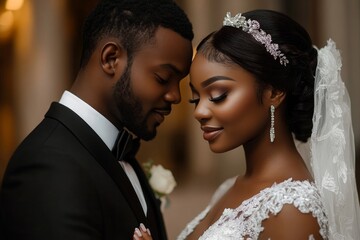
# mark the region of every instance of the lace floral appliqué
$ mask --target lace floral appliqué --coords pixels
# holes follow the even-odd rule
[[[218,239],[227,240],[225,239],[255,240],[264,229],[262,225],[263,220],[268,219],[270,214],[277,215],[282,209],[285,204],[291,204],[304,213],[311,213],[317,220],[320,227],[320,234],[326,240],[328,235],[327,224],[327,219],[324,212],[320,196],[315,184],[305,181],[293,181],[289,179],[265,189],[256,195],[249,199],[244,201],[240,206],[234,209],[225,209],[219,219],[203,233],[199,240],[213,240]],[[199,223],[207,214],[211,208],[210,204],[204,211],[191,222],[190,222],[177,239],[182,240],[186,238],[195,228]],[[312,235],[308,239],[314,239]]]

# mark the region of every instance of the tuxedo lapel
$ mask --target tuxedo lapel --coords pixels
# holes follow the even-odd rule
[[[156,198],[149,183],[147,178],[144,173],[141,167],[135,158],[127,160],[131,163],[138,177],[142,187],[144,193],[147,200],[149,212],[151,207],[154,216],[155,226],[157,229],[157,234],[158,232],[159,239],[167,239],[166,231],[165,226],[160,208],[160,200]]]
[[[74,112],[61,104],[54,102],[44,117],[55,119],[59,121],[70,130],[79,141],[91,154],[104,169],[120,189],[139,222],[146,223],[146,218],[139,200],[126,174],[109,149],[97,134]]]

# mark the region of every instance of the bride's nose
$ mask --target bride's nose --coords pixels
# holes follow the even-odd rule
[[[207,107],[205,103],[204,103],[200,100],[198,104],[196,106],[193,115],[195,119],[202,123],[207,120],[211,118],[211,112],[209,108]]]

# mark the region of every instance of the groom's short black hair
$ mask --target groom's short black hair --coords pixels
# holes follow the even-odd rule
[[[96,46],[101,39],[105,37],[114,37],[119,38],[120,42],[127,52],[129,60],[131,59],[134,52],[145,43],[154,37],[156,29],[160,26],[170,29],[176,32],[186,39],[191,41],[194,36],[191,23],[182,9],[172,0],[103,0],[95,8],[85,21],[83,28],[83,47],[80,66],[84,67],[87,63]]]

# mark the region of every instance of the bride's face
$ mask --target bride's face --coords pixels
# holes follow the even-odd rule
[[[195,104],[194,116],[199,122],[203,131],[203,137],[209,144],[212,151],[218,153],[231,150],[249,141],[256,139],[265,134],[269,120],[269,109],[260,102],[257,93],[257,84],[253,75],[242,68],[234,64],[223,64],[207,60],[202,54],[197,54],[192,64],[190,72],[190,85],[192,92],[192,99],[189,101]]]

